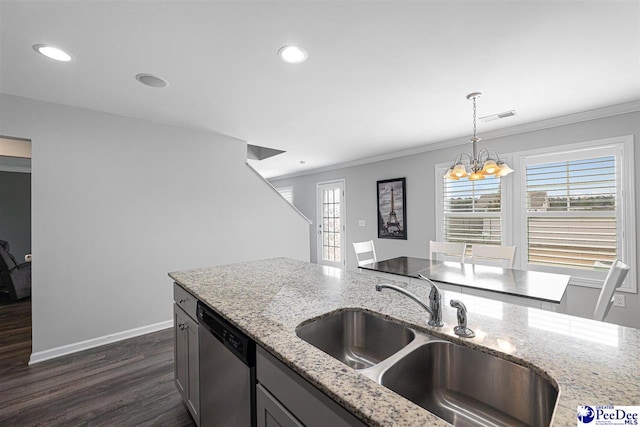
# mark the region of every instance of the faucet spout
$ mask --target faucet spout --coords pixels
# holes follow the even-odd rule
[[[376,284],[376,291],[381,292],[383,288],[390,289],[398,292],[406,296],[411,299],[419,305],[429,313],[430,317],[428,324],[431,326],[440,327],[444,326],[442,319],[442,313],[440,305],[434,309],[433,305],[427,305],[422,302],[419,297],[412,293],[400,287],[388,284]],[[430,301],[431,303],[431,296]]]
[[[438,286],[432,281],[420,273],[417,273],[417,276],[421,279],[427,282],[431,285],[431,290],[429,294],[429,304],[431,308],[434,313],[432,317],[432,321],[434,322],[434,326],[443,326],[442,317],[443,319],[442,304],[442,293]]]

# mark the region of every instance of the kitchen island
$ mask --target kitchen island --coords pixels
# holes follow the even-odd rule
[[[552,424],[560,426],[576,425],[576,408],[580,405],[640,405],[639,372],[640,335],[638,330],[475,297],[444,292],[443,328],[427,327],[427,314],[418,305],[396,293],[376,292],[374,285],[391,281],[355,272],[344,271],[289,259],[279,258],[170,273],[170,277],[199,300],[223,316],[276,358],[367,425],[382,426],[449,425],[445,421],[380,385],[297,337],[296,327],[307,320],[346,308],[359,308],[378,313],[439,337],[531,367],[557,384],[560,393]],[[476,332],[476,338],[461,339],[452,332],[457,323],[456,311],[447,304],[452,297],[461,298],[468,307],[468,326]],[[426,299],[429,286],[425,284],[396,282],[396,284]]]

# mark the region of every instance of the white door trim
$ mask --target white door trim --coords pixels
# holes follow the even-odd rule
[[[316,225],[315,229],[316,245],[316,261],[318,264],[342,268],[346,268],[346,260],[348,251],[346,247],[346,211],[346,181],[344,178],[318,182],[316,184]],[[322,187],[330,187],[328,186],[341,187],[340,212],[340,249],[341,258],[339,262],[333,262],[323,259],[322,230],[323,221],[321,208],[322,204],[320,191]]]

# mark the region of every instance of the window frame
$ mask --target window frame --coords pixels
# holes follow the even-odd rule
[[[532,164],[541,164],[559,161],[588,159],[605,155],[614,156],[616,160],[616,185],[620,198],[615,214],[618,234],[617,245],[617,257],[632,267],[625,281],[618,291],[632,293],[637,293],[637,286],[635,268],[636,261],[635,246],[635,197],[633,163],[634,156],[633,147],[633,136],[624,136],[569,144],[543,149],[528,150],[515,155],[518,167],[515,186],[518,190],[514,195],[512,203],[516,206],[520,219],[519,229],[516,234],[520,251],[518,268],[571,275],[570,284],[585,287],[600,288],[608,272],[593,270],[533,264],[528,264],[527,220],[529,216],[527,212],[527,197],[526,166]],[[538,214],[533,216],[563,216],[556,213]],[[591,214],[582,212],[582,215],[588,216]]]

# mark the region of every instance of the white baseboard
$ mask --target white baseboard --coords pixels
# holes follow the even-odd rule
[[[173,327],[173,320],[170,320],[154,324],[128,330],[95,338],[42,351],[32,353],[30,357],[29,364],[30,365],[62,356],[96,347],[146,334],[162,330]]]

